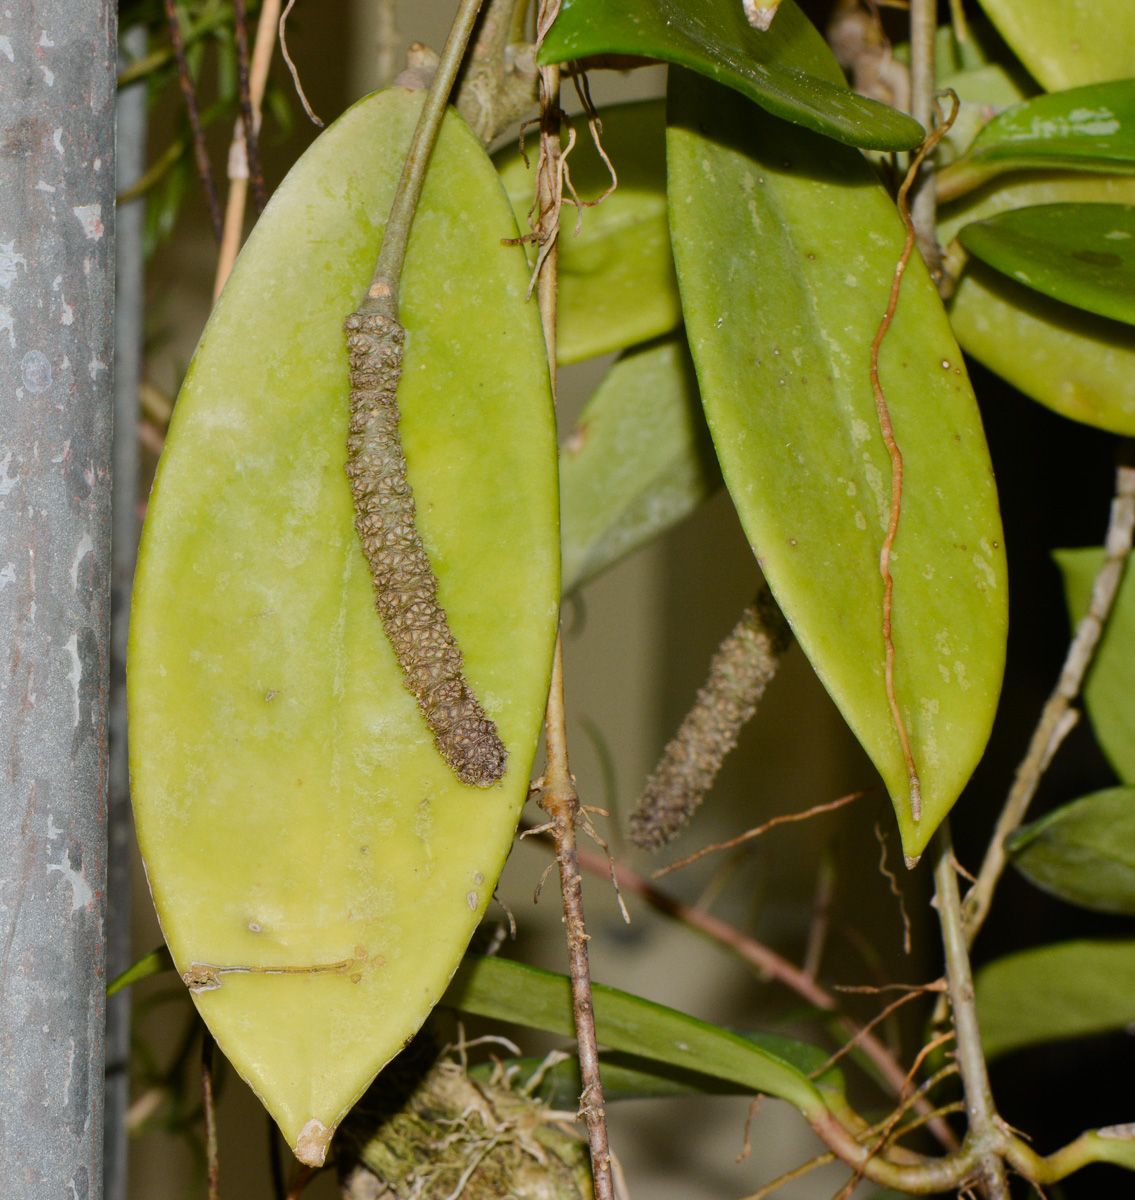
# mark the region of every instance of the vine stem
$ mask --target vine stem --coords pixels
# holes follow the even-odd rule
[[[1006,840],[1021,825],[1046,769],[1074,722],[1075,711],[1070,707],[1078,695],[1114,603],[1135,533],[1135,466],[1119,465],[1105,544],[1105,558],[1093,584],[1089,608],[1077,626],[1058,681],[1043,710],[1025,756],[1019,766],[975,883],[967,896],[963,910],[967,944],[972,945],[989,912],[994,891],[1007,865]]]
[[[911,114],[929,134],[932,129],[935,115],[937,8],[937,0],[910,0],[911,94]],[[918,177],[918,184],[911,211],[918,247],[936,283],[941,275],[941,252],[937,238],[936,215],[936,183],[932,161],[924,159]]]
[[[969,1128],[966,1144],[977,1152],[988,1200],[1008,1200],[1009,1194],[1004,1165],[1001,1155],[1004,1141],[993,1101],[977,1018],[974,991],[949,822],[946,817],[936,834],[937,851],[934,869],[935,893],[944,947],[949,1000],[952,1012],[956,1046],[956,1059],[963,1083]]]
[[[458,9],[439,60],[437,71],[431,83],[411,142],[383,236],[380,251],[366,297],[357,311],[397,319],[399,284],[414,215],[422,190],[430,158],[441,124],[449,97],[483,0],[459,0]]]
[[[579,1111],[587,1126],[595,1200],[615,1200],[612,1167],[599,1062],[592,995],[576,827],[580,805],[568,762],[563,675],[562,637],[557,633],[545,723],[547,761],[539,803],[549,818],[559,870],[582,1089]],[[539,69],[540,93],[541,152],[537,172],[536,211],[541,230],[536,287],[539,310],[545,338],[552,392],[556,394],[556,341],[560,152],[560,73],[557,65]],[[538,38],[542,38],[558,10],[558,0],[542,0],[537,19]]]
[[[207,1192],[208,1200],[220,1200],[218,1133],[214,1097],[213,1069],[214,1053],[214,1041],[208,1028],[203,1028],[202,1036],[201,1065],[203,1108],[205,1128],[207,1175]]]
[[[217,300],[232,269],[241,245],[249,184],[251,174],[244,116],[236,122],[228,160],[229,191],[227,195],[222,237],[214,286],[213,301]],[[259,131],[262,103],[275,43],[281,0],[264,0],[260,12],[248,76],[248,95],[253,131]]]
[[[658,887],[626,865],[616,862],[611,866],[602,855],[585,850],[577,850],[577,860],[581,868],[599,877],[609,878],[612,868],[619,889],[637,896],[657,911],[678,921],[736,954],[765,976],[773,978],[822,1011],[838,1015],[839,1001],[808,974],[761,942],[701,908],[685,903]],[[886,1046],[871,1032],[864,1032],[847,1018],[839,1017],[844,1032],[874,1064],[890,1092],[899,1097],[908,1082],[907,1073]],[[930,1129],[946,1149],[955,1149],[958,1143],[947,1123],[939,1118],[931,1120]],[[914,1106],[923,1117],[931,1112],[930,1104],[920,1097]]]

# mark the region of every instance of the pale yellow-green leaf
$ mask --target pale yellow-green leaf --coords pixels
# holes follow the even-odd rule
[[[129,674],[133,795],[139,837],[158,914],[178,971],[225,967],[218,988],[196,994],[197,1005],[225,1054],[268,1106],[292,1147],[317,1160],[328,1134],[381,1066],[410,1038],[442,993],[492,895],[527,789],[546,693],[559,591],[555,439],[545,353],[523,253],[500,244],[517,230],[492,164],[458,117],[445,118],[405,260],[401,314],[407,333],[401,403],[403,439],[422,533],[469,679],[509,748],[504,783],[488,790],[462,786],[442,759],[403,679],[376,612],[344,472],[348,381],[342,320],[362,299],[422,96],[394,88],[359,103],[316,141],[281,186],[255,229],[203,336],[182,390],[147,517],[134,597]]]
[[[1026,67],[1046,89],[1053,90],[1135,76],[1135,7],[1130,0],[980,0],[983,8]]]

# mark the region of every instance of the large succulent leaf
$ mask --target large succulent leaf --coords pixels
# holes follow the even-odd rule
[[[1101,204],[1058,203],[1015,209],[963,227],[958,237],[965,249],[1004,275],[1052,299],[1113,320],[1135,324],[1135,206]]]
[[[1085,703],[1098,743],[1123,783],[1135,785],[1135,573],[1129,563],[1124,573],[1111,613],[1096,650],[1083,690]],[[1104,561],[1104,548],[1080,548],[1056,551],[1054,556],[1063,576],[1066,603],[1073,628],[1087,611],[1095,578]]]
[[[1006,844],[1015,867],[1035,885],[1069,902],[1098,911],[1135,915],[1135,787],[1118,787],[1097,792],[1063,806],[1015,832]]]
[[[723,474],[759,562],[804,651],[883,776],[894,801],[907,857],[916,858],[966,782],[987,741],[1000,688],[1006,631],[1005,561],[995,487],[975,400],[937,293],[917,254],[908,267],[895,321],[881,349],[881,375],[905,463],[905,491],[893,565],[896,692],[923,784],[923,819],[912,817],[907,770],[885,690],[880,548],[890,512],[891,466],[879,427],[870,380],[870,353],[904,241],[897,211],[860,156],[770,118],[740,97],[688,73],[672,72],[669,156],[671,225],[691,349]]]
[[[720,472],[700,404],[694,370],[682,332],[628,352],[615,363],[588,402],[560,458],[562,574],[565,595],[687,516],[721,485]]]
[[[978,1015],[986,1057],[992,1059],[1025,1046],[1123,1029],[1135,1020],[1135,941],[1074,941],[1027,950],[994,961],[977,972],[975,984]]]
[[[799,1063],[800,1053],[786,1038],[763,1044],[640,997],[603,985],[593,985],[596,1036],[600,1045],[661,1064],[788,1100],[808,1116],[827,1106],[818,1086]],[[570,978],[509,960],[469,954],[444,997],[444,1003],[460,1010],[570,1037],[575,1035]],[[834,1074],[824,1084],[838,1090],[838,1077]],[[827,1057],[809,1046],[805,1052],[820,1056],[819,1066]]]
[[[952,325],[961,347],[1026,395],[1069,418],[1121,434],[1135,434],[1135,333],[1129,325],[1090,314],[1043,296],[973,260],[963,272],[949,306]],[[943,207],[939,215],[939,237],[944,245],[952,241],[963,226],[1024,206],[1064,202],[1135,204],[1135,177],[1031,172],[992,182]],[[980,77],[980,72],[967,72],[951,81],[969,102],[999,104],[1003,87]]]
[[[1127,0],[1002,0],[981,0],[982,6],[1006,41],[1037,80],[1049,91],[1135,76],[1135,7]]]
[[[557,358],[562,365],[633,345],[674,329],[682,317],[670,246],[665,197],[665,105],[661,100],[605,107],[600,114],[603,148],[617,172],[618,187],[599,204],[594,204],[611,188],[612,178],[582,118],[575,120],[576,141],[567,160],[572,190],[585,205],[577,214],[565,203],[558,243],[558,283]],[[534,201],[534,159],[525,160],[518,144],[498,152],[494,159],[522,229],[527,229],[527,215]]]
[[[605,1052],[600,1056],[601,1072],[605,1101],[656,1098],[694,1094],[742,1094],[751,1090],[741,1083],[619,1052]],[[528,1090],[553,1108],[568,1109],[577,1104],[582,1090],[578,1058],[568,1057],[548,1067],[546,1059],[535,1058],[504,1060],[500,1064],[512,1077],[512,1087]],[[831,1056],[817,1047],[778,1035],[745,1031],[728,1031],[809,1073],[820,1071],[815,1081],[820,1091],[826,1094],[829,1103],[843,1104],[844,1080],[838,1068],[823,1069]],[[472,1069],[471,1074],[479,1078],[490,1078],[496,1064]]]
[[[318,139],[289,174],[254,231],[207,327],[182,389],[146,520],[131,623],[130,706],[133,795],[140,843],[162,928],[179,972],[225,969],[194,999],[225,1054],[266,1103],[291,1144],[312,1160],[353,1100],[415,1030],[440,996],[493,892],[527,789],[546,693],[559,595],[555,435],[543,341],[521,250],[501,248],[516,224],[491,162],[458,117],[445,118],[405,260],[401,312],[407,334],[401,387],[402,435],[420,528],[471,684],[499,728],[510,755],[503,785],[487,791],[461,785],[437,752],[377,617],[344,472],[348,383],[343,321],[365,291],[422,96],[394,88],[359,103]]]
[[[906,150],[918,145],[925,135],[920,125],[905,114],[851,92],[814,26],[792,0],[782,0],[768,32],[757,32],[749,23],[739,0],[563,0],[558,16],[542,46],[539,60],[544,63],[563,62],[595,55],[622,54],[655,58],[689,68],[740,92],[775,115],[850,145],[879,150]]]
[[[976,135],[965,158],[942,171],[939,183],[940,194],[949,196],[1008,171],[1057,169],[1104,173],[1135,173],[1135,80],[1123,80],[1037,96],[996,115]],[[993,85],[993,77],[981,81]]]

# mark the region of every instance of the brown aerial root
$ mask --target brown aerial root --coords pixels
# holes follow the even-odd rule
[[[376,607],[401,668],[407,689],[413,694],[434,737],[436,748],[462,783],[489,788],[504,776],[507,754],[494,722],[488,717],[463,674],[463,657],[438,597],[438,584],[416,525],[416,508],[400,437],[396,393],[402,367],[403,328],[394,318],[377,313],[357,312],[345,319],[351,379],[347,472],[356,514],[355,527],[372,573]]]
[[[923,161],[956,119],[959,106],[958,97],[952,92],[953,108],[952,113],[929,134],[912,161],[897,196],[898,209],[906,229],[905,241],[894,275],[887,307],[872,343],[870,362],[870,375],[879,427],[891,461],[892,475],[891,504],[887,530],[880,553],[880,572],[884,585],[882,628],[885,651],[885,685],[888,702],[901,745],[908,773],[911,815],[916,824],[922,817],[922,789],[907,730],[895,692],[894,679],[895,648],[892,633],[893,579],[890,569],[890,560],[901,513],[903,481],[903,458],[895,438],[892,421],[879,374],[879,358],[881,345],[894,320],[904,274],[915,245],[916,234],[908,202],[908,195]]]
[[[708,676],[674,738],[668,744],[629,821],[631,839],[639,848],[655,850],[668,843],[686,825],[703,801],[727,755],[736,745],[741,727],[751,719],[791,639],[790,631],[766,585],[744,612],[711,660]]]

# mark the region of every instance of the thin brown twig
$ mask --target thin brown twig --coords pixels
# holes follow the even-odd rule
[[[626,865],[616,862],[615,869],[620,886],[624,892],[635,895],[663,914],[679,921],[735,953],[765,976],[776,980],[789,988],[808,1003],[823,1011],[839,1015],[839,1005],[835,997],[793,964],[765,945],[712,914],[684,903],[658,887]],[[884,1044],[869,1032],[859,1044],[862,1051],[873,1063],[892,1094],[898,1097],[904,1084],[905,1071]],[[578,850],[578,863],[582,869],[599,876],[607,876],[607,862],[597,854],[584,850]],[[942,1145],[948,1149],[957,1148],[957,1140],[945,1122],[937,1122],[932,1128]],[[858,1027],[847,1018],[840,1017],[849,1034],[857,1033]]]
[[[854,1036],[839,1049],[823,1064],[810,1073],[810,1078],[815,1078],[821,1075],[858,1044],[876,1026],[886,1019],[892,1013],[913,999],[917,998],[921,993],[917,991],[912,991],[904,994],[884,1007],[879,1013],[859,1029]]]
[[[826,851],[819,868],[803,965],[804,974],[814,980],[818,976],[830,923],[830,916],[835,886],[835,870],[831,854]]]
[[[773,828],[782,824],[798,822],[835,810],[848,804],[866,793],[858,791],[829,802],[822,803],[800,813],[782,814],[757,827],[726,841],[705,847],[683,858],[654,871],[651,877],[656,879],[688,865],[708,854],[733,848],[741,844],[759,837]]]
[[[945,990],[944,980],[939,979],[928,984],[914,984],[895,983],[880,985],[833,985],[833,990],[843,993],[876,995],[889,991],[901,991],[907,993],[921,993],[940,992]]]
[[[242,241],[246,203],[251,166],[244,134],[245,122],[242,117],[236,124],[228,158],[229,189],[226,201],[223,234],[214,286],[214,304],[220,294],[235,262]],[[260,130],[261,108],[276,39],[276,30],[282,0],[264,0],[260,11],[249,73],[249,96],[252,113],[252,126],[255,131]]]
[[[234,10],[234,27],[237,56],[239,94],[245,151],[257,214],[262,213],[267,202],[267,196],[258,149],[258,120],[251,89],[246,5],[245,0],[233,0]]]
[[[547,763],[539,803],[551,822],[559,870],[569,959],[574,1018],[582,1087],[579,1114],[587,1125],[595,1200],[615,1200],[614,1179],[600,1072],[587,946],[588,938],[584,913],[576,829],[580,805],[568,761],[563,676],[562,637],[557,633],[545,723]],[[546,241],[539,247],[535,271],[538,305],[545,337],[553,397],[556,393],[556,339],[559,205],[563,190],[560,139],[560,69],[553,65],[539,69],[541,146],[535,205]],[[537,47],[543,39],[559,11],[559,0],[542,0],[537,13]]]
[[[785,1173],[742,1199],[745,1200],[763,1200],[781,1187],[809,1173],[816,1168],[826,1165],[835,1161],[837,1156],[829,1151],[816,1157]]]
[[[283,1167],[277,1144],[278,1139],[277,1127],[273,1118],[265,1112],[267,1133],[267,1145],[273,1200],[286,1200],[286,1185]]]
[[[905,955],[911,955],[911,923],[905,904],[905,897],[898,884],[896,875],[887,866],[887,852],[886,835],[880,824],[876,822],[874,826],[875,836],[880,846],[880,858],[878,866],[879,872],[888,880],[890,891],[898,900],[903,927],[903,947]]]
[[[870,375],[879,425],[891,462],[892,474],[891,505],[887,529],[880,553],[880,571],[884,584],[882,628],[885,651],[885,685],[888,702],[900,741],[908,773],[912,819],[917,823],[921,818],[921,783],[894,687],[894,667],[895,649],[892,633],[893,578],[890,571],[890,559],[900,520],[903,483],[903,459],[895,437],[889,409],[880,380],[879,363],[880,349],[895,317],[903,278],[915,243],[915,227],[911,216],[907,198],[922,162],[955,121],[958,110],[958,100],[954,94],[952,114],[929,134],[913,160],[897,196],[898,209],[906,230],[904,244],[893,278],[887,307],[872,343],[870,362]]]
[[[299,1164],[293,1176],[288,1188],[286,1200],[297,1200],[300,1195],[317,1172],[319,1168],[306,1164]]]
[[[1089,608],[1077,625],[1057,683],[1045,705],[1024,758],[1020,764],[973,888],[967,895],[963,907],[967,944],[971,946],[988,913],[994,892],[1008,861],[1004,843],[1023,821],[1045,771],[1072,724],[1067,720],[1091,662],[1115,601],[1135,535],[1135,467],[1124,464],[1117,469],[1115,490],[1105,542],[1105,559],[1094,581]]]
[[[291,75],[294,86],[309,119],[319,128],[324,128],[324,123],[314,112],[307,98],[301,83],[298,71],[288,51],[286,37],[286,22],[297,0],[289,0],[279,20],[278,29],[278,34],[282,55]]]
[[[180,85],[192,134],[198,171],[205,194],[216,238],[219,243],[223,235],[221,212],[197,102],[196,87],[189,68],[179,17],[177,0],[163,0],[177,65]]]
[[[219,1200],[219,1162],[217,1124],[214,1098],[213,1075],[214,1042],[210,1032],[206,1027],[202,1035],[201,1066],[203,1109],[205,1128],[207,1175],[207,1192],[208,1200]]]

